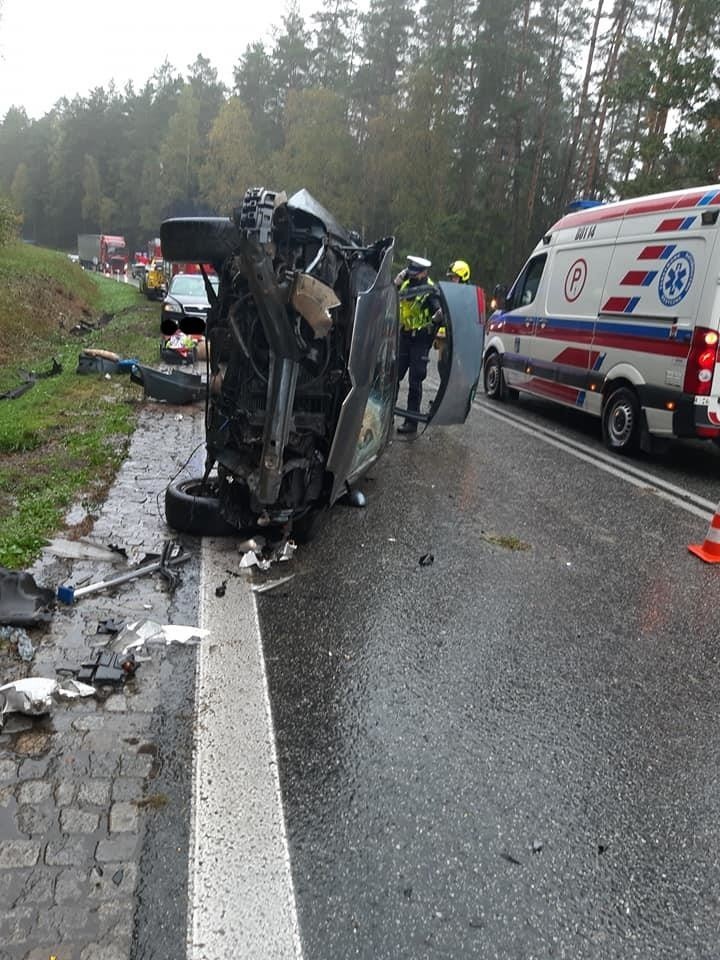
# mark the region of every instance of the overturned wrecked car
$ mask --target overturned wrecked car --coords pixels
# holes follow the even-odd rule
[[[385,450],[390,436],[397,394],[398,294],[392,279],[394,239],[384,238],[365,246],[303,189],[292,196],[258,187],[248,191],[232,218],[186,218],[167,220],[161,226],[161,244],[166,259],[212,265],[220,279],[217,291],[203,272],[210,309],[206,326],[207,346],[206,462],[203,476],[170,484],[165,494],[166,520],[173,529],[197,535],[251,534],[261,532],[277,540],[290,535],[307,540],[321,512],[347,494]],[[450,355],[430,411],[417,419],[445,425],[465,421],[480,372],[483,331],[476,287],[441,282],[433,289],[441,294]]]

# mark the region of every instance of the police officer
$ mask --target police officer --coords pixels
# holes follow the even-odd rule
[[[407,404],[408,412],[419,413],[422,399],[422,384],[427,374],[428,357],[438,323],[441,318],[441,301],[437,293],[427,291],[416,296],[400,299],[400,336],[398,385],[409,371],[409,384]],[[401,295],[415,287],[434,286],[433,281],[429,278],[430,260],[408,255],[406,268],[395,279]],[[398,428],[398,434],[413,434],[417,432],[417,420],[407,419]]]

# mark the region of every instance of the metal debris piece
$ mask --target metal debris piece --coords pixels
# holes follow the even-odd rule
[[[145,620],[128,623],[113,641],[113,647],[125,655],[133,651],[139,651],[149,645],[194,644],[198,643],[209,634],[209,630],[188,625],[168,624],[163,625],[151,620]]]
[[[296,543],[291,540],[287,540],[277,555],[277,559],[280,561],[289,561],[293,556],[297,549]]]
[[[20,713],[32,716],[43,716],[52,710],[55,697],[73,699],[95,694],[94,688],[78,683],[72,678],[61,683],[54,679],[39,677],[32,677],[19,680],[0,686],[0,728],[3,724],[5,715],[11,713]]]
[[[6,684],[0,687],[0,719],[7,713],[17,712],[29,715],[37,716],[49,713],[53,704],[53,695],[57,688],[57,680],[35,677],[23,679]]]
[[[434,556],[431,552],[423,555],[419,559],[419,565],[424,567],[432,565],[434,562]]]
[[[263,558],[254,551],[251,550],[243,554],[239,565],[242,569],[256,566],[261,570],[265,571],[269,569],[271,565],[271,560]]]
[[[73,604],[79,597],[102,590],[114,587],[156,571],[163,571],[167,572],[167,568],[184,562],[190,559],[190,554],[185,552],[182,547],[173,541],[169,541],[170,547],[167,543],[160,559],[136,568],[115,577],[77,588],[67,585],[58,588],[57,596],[60,601],[66,604]]]
[[[258,537],[253,540],[244,542],[246,546],[255,542],[255,547],[244,552],[239,565],[242,570],[255,566],[260,570],[267,571],[274,562],[288,561],[292,558],[297,548],[296,544],[291,538],[269,546],[265,546],[265,541],[263,537]],[[259,540],[263,545],[261,549],[259,546]]]
[[[48,609],[53,605],[54,595],[51,589],[38,586],[30,573],[13,571],[0,566],[0,624],[16,626],[30,626],[49,621],[53,613]]]
[[[68,677],[58,682],[56,695],[63,699],[75,699],[83,697],[87,697],[95,694],[95,687],[82,682],[73,677]]]
[[[296,576],[292,574],[285,577],[272,581],[261,584],[253,585],[251,588],[252,592],[257,593],[264,593],[275,589],[291,580]]]
[[[55,556],[72,559],[88,559],[114,563],[120,562],[123,558],[120,552],[104,546],[87,538],[83,538],[76,540],[71,540],[63,538],[55,538],[48,545],[46,549]]]

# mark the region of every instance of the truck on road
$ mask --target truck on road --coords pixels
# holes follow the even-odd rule
[[[80,234],[78,238],[78,253],[80,264],[86,269],[94,270],[99,272],[124,273],[128,265],[128,252],[125,237],[114,235]]]

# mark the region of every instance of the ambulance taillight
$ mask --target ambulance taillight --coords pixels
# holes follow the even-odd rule
[[[685,393],[703,396],[710,393],[718,351],[718,332],[706,328],[695,327],[688,357],[683,387]]]

